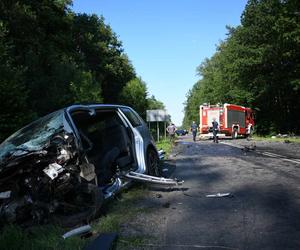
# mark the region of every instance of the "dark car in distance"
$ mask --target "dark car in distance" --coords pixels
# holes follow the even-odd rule
[[[184,129],[178,129],[180,130],[176,130],[175,133],[179,136],[183,136],[188,134],[188,131]]]

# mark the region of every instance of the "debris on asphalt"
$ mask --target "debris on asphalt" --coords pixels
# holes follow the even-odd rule
[[[170,157],[175,157],[183,152],[181,151],[178,152],[170,155]]]
[[[215,194],[211,194],[205,196],[208,198],[213,198],[228,197],[232,197],[231,193],[217,193]]]
[[[245,145],[243,149],[242,147],[241,150],[248,152],[248,151],[252,151],[256,150],[256,144],[255,143],[251,143],[251,145]]]
[[[288,134],[279,134],[281,133],[278,134],[274,137],[279,138],[285,138],[289,137]]]
[[[108,250],[112,249],[112,245],[116,239],[117,237],[117,233],[104,233],[102,234],[101,234],[93,241],[89,244],[88,243],[87,247],[83,249],[86,250],[100,250],[98,249],[104,250]]]
[[[91,231],[91,227],[90,225],[87,225],[83,226],[73,229],[72,230],[67,232],[62,236],[64,240],[68,238],[76,235],[80,235],[85,234]]]
[[[156,194],[155,197],[158,198],[162,198],[162,194]]]

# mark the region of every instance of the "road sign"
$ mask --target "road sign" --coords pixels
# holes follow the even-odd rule
[[[156,109],[158,110],[146,110],[146,120],[149,124],[149,130],[151,126],[151,122],[156,122],[157,137],[157,141],[159,141],[159,122],[164,122],[164,128],[165,140],[166,138],[166,122],[168,122],[170,121],[170,117],[165,110],[161,110]]]
[[[169,116],[165,110],[147,110],[146,113],[146,121],[149,122],[165,122],[170,120],[169,117]]]

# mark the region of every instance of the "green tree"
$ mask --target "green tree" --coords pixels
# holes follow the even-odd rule
[[[123,89],[120,96],[120,102],[125,105],[131,106],[133,108],[143,117],[145,117],[146,110],[148,105],[147,100],[147,87],[145,83],[143,82],[141,78],[136,78],[130,81],[129,81]]]
[[[0,22],[0,98],[1,102],[0,109],[0,142],[8,136],[12,131],[17,129],[23,125],[31,119],[34,114],[28,108],[27,104],[28,98],[28,94],[22,80],[23,78],[24,70],[20,67],[14,67],[12,62],[9,56],[9,53],[13,46],[5,39],[7,31],[5,26],[4,26],[3,22]]]
[[[70,87],[70,91],[71,91],[74,102],[80,103],[85,102],[94,102],[99,103],[103,101],[102,97],[101,96],[101,90],[99,86],[94,81],[94,79],[91,73],[92,72],[77,72],[76,77],[74,82],[71,82]]]
[[[300,90],[299,86],[300,74],[300,18],[299,14],[300,8],[299,2],[295,0],[284,1],[274,0],[249,1],[241,18],[242,29],[234,34],[245,46],[245,50],[250,51],[250,57],[251,59],[249,65],[241,64],[241,72],[240,76],[244,83],[247,84],[254,93],[255,99],[252,104],[260,110],[257,114],[260,124],[260,129],[264,132],[269,132],[272,130],[276,132],[299,132],[300,124],[300,120],[296,118],[300,111]]]
[[[78,14],[74,17],[73,31],[74,49],[77,51],[76,56],[76,60],[78,64],[83,64],[85,69],[90,71],[94,78],[95,85],[98,85],[103,97],[103,101],[107,103],[119,103],[119,96],[126,83],[135,78],[135,73],[133,68],[126,55],[123,51],[122,44],[117,38],[116,34],[112,30],[110,26],[104,23],[104,18],[96,15]]]
[[[228,36],[226,40],[220,43],[215,54],[200,65],[197,70],[202,79],[198,81],[188,94],[185,106],[185,123],[190,122],[192,118],[196,114],[195,107],[204,102],[214,103],[225,102],[238,104],[253,107],[257,112],[257,128],[260,133],[281,132],[299,132],[300,120],[295,118],[300,111],[300,91],[299,84],[300,74],[299,70],[300,50],[300,13],[298,1],[294,0],[283,1],[277,0],[249,0],[241,18],[241,25],[235,28],[228,27]]]
[[[147,99],[147,109],[151,110],[154,109],[161,109],[165,110],[165,106],[164,103],[156,99],[154,95],[151,96],[151,97]]]
[[[70,6],[73,2],[69,0],[50,1],[46,0],[13,0],[9,1],[0,1],[0,96],[3,104],[0,110],[0,139],[9,134],[32,119],[41,116],[75,102],[87,102],[124,103],[134,107],[144,116],[148,103],[146,85],[139,79],[135,79],[136,75],[133,66],[124,52],[121,42],[108,24],[106,24],[104,18],[95,15],[77,14],[71,11]],[[134,91],[138,92],[134,99]]]

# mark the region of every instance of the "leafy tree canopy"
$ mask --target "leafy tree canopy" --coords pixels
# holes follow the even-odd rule
[[[0,1],[0,99],[2,105],[0,109],[0,142],[11,133],[33,119],[73,103],[85,102],[124,103],[134,106],[140,113],[144,115],[148,103],[146,86],[141,79],[136,78],[135,70],[124,51],[121,42],[110,26],[106,24],[104,18],[96,15],[80,14],[75,13],[69,8],[73,1],[67,0],[56,0],[52,1],[44,0],[13,0],[9,1]]]
[[[299,133],[300,125],[299,115],[300,109],[300,6],[297,0],[249,0],[241,17],[241,25],[235,28],[228,27],[228,35],[226,40],[220,43],[215,54],[200,65],[197,70],[201,78],[188,93],[185,108],[184,124],[188,124],[198,116],[197,112],[199,105],[205,102],[214,104],[219,102],[224,103],[233,103],[251,107],[256,110],[257,128],[259,133],[282,132],[290,132]]]

